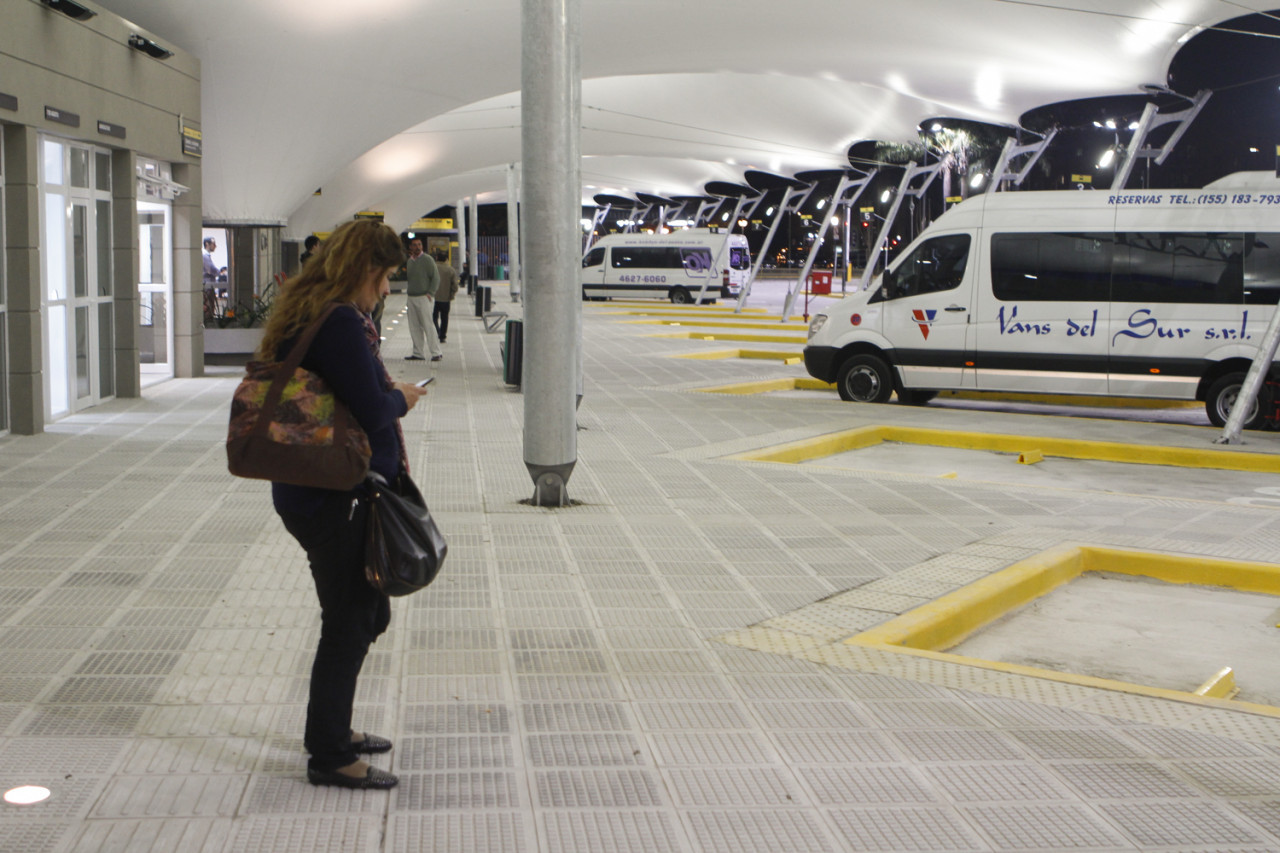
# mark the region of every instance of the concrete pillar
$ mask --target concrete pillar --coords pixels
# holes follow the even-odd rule
[[[44,425],[43,368],[43,330],[41,304],[41,254],[39,236],[38,137],[34,128],[17,125],[0,125],[4,138],[5,213],[4,217],[7,278],[8,363],[9,419],[11,433],[29,435],[42,432]]]
[[[136,154],[128,150],[114,150],[111,156],[113,277],[113,299],[115,394],[121,398],[136,398],[141,396],[140,360],[137,339],[140,308],[138,291],[139,267]]]
[[[576,398],[581,360],[580,226],[581,206],[579,138],[581,107],[580,40],[581,0],[522,0],[522,122],[523,198],[527,213],[525,322],[523,340],[524,459],[535,485],[534,503],[543,506],[568,505],[567,482],[576,463]]]
[[[174,319],[174,368],[176,377],[198,377],[204,375],[203,306],[203,291],[201,167],[197,164],[175,163],[173,167],[173,180],[192,189],[173,201],[173,304],[171,308]]]

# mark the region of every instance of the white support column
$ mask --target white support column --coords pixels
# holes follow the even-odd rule
[[[478,252],[479,248],[478,237],[478,196],[473,195],[470,199],[470,219],[469,223],[470,233],[469,254],[468,258],[470,272],[473,277],[473,283],[479,283],[480,271],[478,261]]]
[[[870,181],[869,177],[852,178],[846,175],[841,178],[835,191],[824,209],[831,208],[824,214],[821,225],[808,254],[799,278],[795,286],[789,289],[782,314],[781,322],[788,322],[795,300],[800,288],[805,286],[807,278],[816,259],[816,255],[829,229],[831,216],[838,207],[846,191],[853,186],[866,187]]]
[[[523,346],[524,460],[535,486],[533,500],[537,506],[568,506],[567,482],[576,464],[576,409],[581,361],[580,219],[581,215],[580,142],[581,90],[580,53],[580,0],[522,0],[522,138],[524,181],[530,236],[528,243],[528,297],[525,304]]]
[[[519,212],[520,208],[520,191],[521,181],[519,164],[510,163],[507,169],[507,181],[508,257],[507,274],[511,302],[520,302],[520,244],[521,224]]]

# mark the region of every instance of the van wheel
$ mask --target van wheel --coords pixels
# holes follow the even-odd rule
[[[1205,401],[1207,415],[1214,426],[1219,427],[1224,426],[1240,392],[1245,376],[1241,371],[1223,375],[1211,385]],[[1271,412],[1274,406],[1273,399],[1269,386],[1264,383],[1253,406],[1246,419],[1243,428],[1248,429],[1262,429],[1266,424],[1265,414]]]
[[[677,287],[671,290],[669,295],[670,301],[674,304],[687,304],[691,302],[691,297],[689,293],[686,289]]]
[[[842,400],[854,402],[871,403],[886,403],[893,393],[892,379],[888,365],[880,358],[870,355],[856,355],[845,361],[838,370],[836,380],[837,389]]]
[[[938,392],[931,390],[902,390],[898,392],[898,399],[901,404],[917,406],[926,404],[937,396]]]

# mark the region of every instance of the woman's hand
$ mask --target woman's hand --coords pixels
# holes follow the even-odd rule
[[[427,389],[410,383],[399,382],[395,382],[394,387],[401,392],[405,400],[407,406],[407,410],[412,410],[419,399],[427,394]]]

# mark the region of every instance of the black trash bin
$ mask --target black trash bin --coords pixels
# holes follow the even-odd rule
[[[491,286],[477,285],[475,289],[475,316],[481,318],[491,310]]]
[[[504,341],[502,349],[503,363],[503,380],[506,385],[521,386],[522,368],[522,328],[523,324],[521,320],[510,319],[506,321]]]

